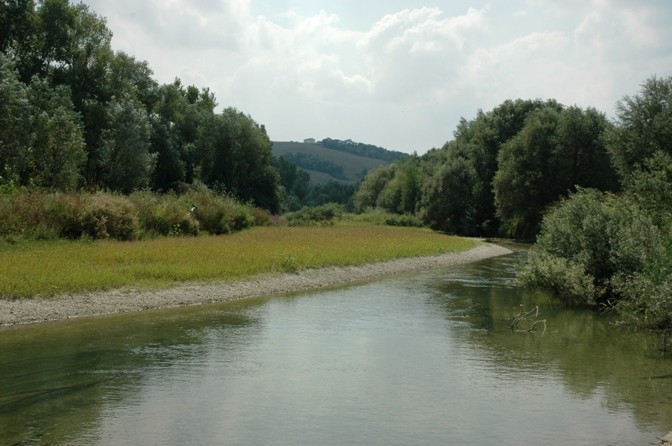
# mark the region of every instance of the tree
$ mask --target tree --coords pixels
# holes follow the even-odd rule
[[[31,122],[31,112],[26,87],[19,79],[14,65],[8,57],[0,52],[0,171],[1,183],[10,181],[19,182],[22,173],[27,163],[27,156],[26,149],[30,147],[32,134],[30,130]]]
[[[391,167],[385,165],[381,165],[371,170],[361,183],[354,199],[356,209],[361,212],[367,209],[376,207],[378,200],[378,198],[388,182],[393,178],[393,171]]]
[[[459,196],[451,195],[450,199],[432,195],[433,198],[423,197],[425,209],[425,217],[443,215],[444,217],[450,215],[450,222],[435,220],[426,222],[436,227],[453,232],[458,230],[462,233],[472,235],[489,236],[498,234],[500,223],[496,213],[493,180],[498,168],[498,155],[503,145],[517,134],[523,127],[529,114],[544,107],[560,109],[560,105],[555,101],[527,100],[507,100],[489,112],[479,111],[475,119],[468,121],[463,118],[458,125],[454,134],[455,139],[446,143],[442,149],[436,153],[430,153],[422,158],[429,172],[426,178],[434,185],[425,185],[424,190],[436,192],[441,189],[437,187],[435,175],[443,176],[449,171],[455,171],[453,166],[438,175],[441,163],[450,163],[454,166],[462,163],[469,165],[470,174],[460,176],[460,180],[469,181],[468,184],[452,184],[451,191],[457,192]],[[450,203],[462,203],[459,207]],[[442,210],[441,207],[451,207]]]
[[[70,100],[70,90],[65,87],[51,88],[47,81],[35,78],[29,87],[20,81],[9,59],[0,53],[0,174],[4,181],[14,181],[18,184],[51,187],[65,190],[75,188],[80,178],[79,169],[85,157],[82,133],[79,118]]]
[[[644,82],[641,93],[632,97],[627,96],[617,104],[617,124],[610,133],[608,139],[608,148],[622,181],[626,181],[629,175],[644,164],[646,160],[659,150],[672,155],[672,76],[664,78],[653,77]]]
[[[499,155],[499,167],[493,182],[497,211],[505,226],[506,233],[512,237],[530,238],[536,235],[543,213],[547,207],[579,186],[596,188],[600,190],[614,190],[617,186],[616,174],[611,166],[604,142],[603,136],[609,125],[604,115],[593,109],[584,111],[577,107],[560,108],[548,106],[531,113],[520,133],[503,145]]]
[[[468,235],[473,232],[474,224],[474,212],[472,196],[473,187],[477,179],[477,173],[472,162],[464,157],[452,156],[436,170],[434,174],[425,182],[423,192],[423,220],[433,228],[451,233],[456,233]]]
[[[80,169],[86,159],[84,140],[79,116],[75,111],[71,101],[69,88],[63,86],[52,89],[46,81],[35,79],[28,90],[29,99],[32,107],[33,121],[33,140],[31,154],[31,158],[26,175],[34,185],[62,190],[71,190],[77,187],[81,178]]]
[[[308,172],[287,161],[283,157],[279,157],[276,161],[283,193],[283,202],[285,210],[293,211],[297,211],[306,205],[306,198],[310,190],[310,176]]]
[[[558,196],[548,188],[549,177],[552,173],[552,157],[555,132],[559,114],[555,109],[547,107],[530,115],[521,131],[503,146],[498,157],[499,168],[493,182],[498,216],[506,223],[508,236],[527,238],[536,234],[543,210]]]
[[[668,231],[672,228],[672,187],[672,155],[662,151],[658,151],[645,161],[641,168],[635,171],[628,177],[625,188],[626,194],[647,212],[657,226]]]
[[[208,185],[216,189],[222,189],[244,201],[248,201],[276,213],[280,207],[280,177],[276,168],[273,164],[272,145],[264,127],[256,123],[252,118],[233,108],[227,108],[221,114],[208,117],[199,129],[196,145],[202,153],[201,163],[203,180]]]
[[[113,100],[108,109],[109,127],[103,133],[101,146],[106,157],[108,170],[105,184],[112,189],[125,193],[144,188],[148,186],[155,166],[155,156],[150,153],[150,132],[151,128],[146,111],[140,104],[127,95],[123,95],[121,98]]]

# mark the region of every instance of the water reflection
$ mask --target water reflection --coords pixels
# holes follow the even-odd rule
[[[504,379],[519,375],[521,371],[531,375],[555,376],[562,382],[564,390],[576,398],[589,399],[598,396],[608,410],[628,409],[632,411],[639,425],[653,429],[672,425],[672,407],[669,403],[672,392],[672,358],[665,358],[660,350],[660,340],[653,336],[615,327],[615,319],[578,308],[569,307],[543,293],[526,292],[511,286],[511,280],[515,274],[515,265],[525,256],[525,251],[518,250],[517,254],[506,258],[474,265],[446,276],[442,281],[429,284],[434,304],[443,308],[447,319],[467,322],[469,329],[458,331],[465,343],[485,349],[482,356],[489,367]],[[538,319],[546,320],[546,331],[536,330],[532,333],[512,333],[511,328],[512,319],[522,308],[529,309],[539,307]],[[452,299],[444,299],[448,293]],[[499,262],[504,268],[497,268]]]
[[[121,444],[442,444],[647,444],[671,428],[672,364],[658,353],[655,338],[616,331],[607,317],[566,307],[541,294],[526,294],[509,284],[525,250],[515,255],[469,265],[335,290],[222,305],[181,309],[0,331],[0,436],[6,444],[116,445]],[[513,333],[509,321],[523,304],[527,309],[538,305],[548,327],[545,334]]]

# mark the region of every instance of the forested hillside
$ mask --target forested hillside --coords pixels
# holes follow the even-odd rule
[[[368,171],[378,166],[386,164],[403,156],[403,154],[397,154],[378,147],[379,152],[374,153],[377,157],[367,156],[365,152],[355,153],[348,151],[330,148],[323,141],[316,143],[286,142],[273,142],[273,154],[277,157],[281,157],[306,171],[310,174],[312,184],[322,184],[332,180],[348,184],[354,184],[362,180]],[[382,159],[385,153],[389,154],[390,161]],[[356,143],[351,144],[356,147]]]

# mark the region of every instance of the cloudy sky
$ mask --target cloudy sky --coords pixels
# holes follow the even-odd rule
[[[638,93],[642,82],[652,76],[672,76],[672,1],[664,0],[177,0],[83,0],[95,13],[107,18],[108,27],[114,32],[113,48],[148,62],[159,82],[168,83],[179,77],[184,83],[212,89],[220,107],[234,106],[266,126],[272,140],[282,141],[325,138],[350,139],[402,151],[423,153],[450,140],[460,118],[472,119],[480,108],[486,112],[507,99],[554,98],[567,105],[593,106],[612,117],[617,100]]]

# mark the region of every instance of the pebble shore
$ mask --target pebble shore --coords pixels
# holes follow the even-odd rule
[[[256,277],[252,279],[229,283],[190,283],[166,289],[147,291],[124,289],[77,294],[68,294],[45,298],[13,299],[0,299],[0,326],[37,323],[75,318],[99,316],[181,306],[197,305],[316,289],[372,280],[401,273],[425,270],[472,262],[511,253],[509,249],[493,244],[484,242],[468,251],[434,256],[400,259],[386,262],[347,267],[336,267],[302,270],[297,272]]]

